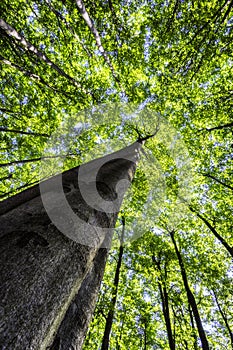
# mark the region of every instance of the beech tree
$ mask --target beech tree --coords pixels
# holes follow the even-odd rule
[[[45,344],[53,348],[81,348],[85,331],[90,327],[82,349],[101,349],[108,312],[113,301],[115,313],[111,315],[111,333],[108,329],[108,349],[190,349],[209,348],[219,350],[232,349],[232,251],[233,247],[232,228],[232,95],[233,3],[229,0],[198,1],[160,0],[156,1],[120,0],[97,1],[73,0],[3,0],[0,4],[1,85],[0,90],[0,169],[1,227],[5,233],[2,238],[3,246],[1,259],[5,264],[0,276],[8,286],[3,292],[2,320],[12,316],[20,330],[13,330],[15,322],[1,323],[3,338],[0,345],[14,348],[14,342],[31,342],[31,349],[43,348]],[[68,229],[66,235],[50,224],[45,210],[38,196],[38,184],[63,172],[64,188],[69,203],[74,186],[65,178],[80,166],[125,148],[143,139],[144,146],[134,176],[119,212],[119,218],[125,217],[125,242],[116,295],[113,284],[120,247],[117,237],[122,229],[120,220],[112,217],[113,242],[112,249],[100,248],[103,236],[94,248],[81,248]],[[107,175],[96,183],[102,196],[115,195],[115,191],[108,192],[109,183]],[[76,205],[74,211],[84,220],[98,212]],[[192,308],[187,297],[183,265],[192,297],[197,307]],[[55,209],[53,213],[62,232],[66,221],[60,220]],[[28,215],[33,208],[30,203],[38,203],[38,214]],[[168,232],[175,232],[176,249]],[[89,197],[92,187],[86,184],[84,189]],[[85,261],[84,266],[78,259],[77,250]],[[4,294],[11,287],[18,292]],[[9,340],[15,331],[15,338],[9,346]],[[39,299],[33,296],[37,286]],[[127,171],[127,164],[120,171]],[[98,214],[98,221],[105,218]],[[98,291],[103,274],[103,283]],[[11,265],[11,274],[7,273]]]
[[[50,213],[44,209],[38,186],[29,189],[1,203],[1,263],[2,267],[1,278],[1,298],[4,309],[2,320],[4,324],[1,342],[5,347],[24,348],[59,348],[81,348],[86,330],[93,310],[96,296],[103,274],[107,253],[111,239],[111,232],[114,226],[122,199],[122,193],[118,193],[118,202],[113,213],[107,214],[92,207],[86,203],[82,196],[78,174],[84,166],[67,171],[63,174],[62,183],[67,193],[67,199],[75,212],[85,217],[84,225],[72,223],[72,215],[67,212],[63,203],[58,202],[55,196],[58,195],[57,176],[47,180],[43,185],[46,190],[41,196],[47,195],[52,197],[53,207],[49,208],[61,219],[69,238],[65,237],[56,227],[54,222],[50,220]],[[105,157],[104,163],[98,174],[99,181],[95,184],[103,198],[113,201],[116,184],[123,179],[131,182],[141,143],[137,143],[112,155]],[[93,171],[100,163],[96,160],[86,165],[85,172]]]

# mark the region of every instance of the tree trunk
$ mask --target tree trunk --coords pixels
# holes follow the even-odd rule
[[[176,253],[179,263],[181,271],[183,281],[189,303],[193,312],[201,342],[202,343],[202,347],[204,350],[208,350],[210,349],[202,323],[199,313],[195,298],[189,286],[187,277],[186,273],[181,254],[180,253],[177,246],[174,235],[174,232],[170,232],[170,235],[175,248]]]
[[[140,147],[138,142],[124,149],[65,172],[61,175],[63,188],[66,193],[66,199],[74,213],[83,220],[84,225],[77,226],[69,224],[72,216],[63,209],[63,204],[56,200],[59,190],[57,181],[60,175],[55,176],[43,182],[43,196],[39,196],[41,187],[35,186],[0,203],[1,227],[0,261],[1,265],[0,296],[2,303],[0,310],[1,316],[1,326],[0,343],[4,349],[28,349],[33,350],[52,349],[80,349],[93,309],[101,278],[103,273],[107,252],[111,239],[112,230],[114,226],[123,196],[119,196],[114,212],[108,213],[90,206],[84,201],[78,177],[83,170],[87,177],[99,169],[95,183],[100,195],[110,204],[116,196],[115,188],[120,180],[127,180],[129,185],[133,177]],[[51,211],[60,221],[60,225],[63,229],[68,228],[65,233],[60,232],[50,219],[51,213],[45,210],[46,197],[51,199],[54,206]],[[92,244],[84,245],[86,237],[88,242]],[[87,182],[86,187],[93,188]]]
[[[61,324],[51,347],[49,348],[52,350],[65,350],[70,349],[74,350],[82,348],[83,343],[95,306],[97,296],[103,276],[108,252],[106,248],[100,248],[93,262],[92,267],[88,273],[72,303],[71,303]]]
[[[214,235],[222,244],[225,247],[232,257],[233,257],[233,249],[226,241],[216,230],[210,223],[206,218],[197,212],[190,206],[189,205],[190,210],[196,214],[198,218],[200,218],[210,230]]]
[[[233,350],[233,333],[232,331],[226,315],[222,309],[217,296],[216,292],[213,289],[213,294],[220,313],[226,326],[228,332],[230,337],[231,342],[231,346]]]
[[[193,313],[190,305],[189,303],[188,307],[190,318],[192,329],[192,335],[194,340],[193,344],[193,348],[194,350],[198,350],[197,336],[196,333],[195,325],[193,317]]]
[[[171,320],[170,316],[169,303],[169,298],[166,286],[166,278],[163,278],[162,274],[162,270],[160,261],[160,257],[156,259],[153,255],[152,259],[160,275],[158,281],[159,290],[162,303],[162,308],[165,321],[168,338],[170,350],[175,350],[175,343],[174,338],[172,332]]]
[[[102,341],[102,345],[101,350],[108,350],[109,348],[110,336],[113,322],[115,307],[117,299],[118,286],[119,284],[120,273],[122,262],[124,249],[123,245],[124,237],[125,224],[125,220],[123,217],[122,222],[123,225],[122,232],[120,243],[119,253],[116,270],[115,273],[114,281],[113,294],[110,304],[110,306],[106,320],[104,335]]]

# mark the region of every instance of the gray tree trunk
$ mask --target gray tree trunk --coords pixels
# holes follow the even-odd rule
[[[56,216],[62,228],[61,233],[45,210],[40,193],[40,186],[35,186],[7,200],[0,203],[0,217],[1,221],[0,250],[1,273],[0,278],[0,343],[2,349],[36,349],[80,349],[92,314],[103,273],[108,249],[110,245],[112,232],[122,200],[122,196],[118,196],[114,212],[107,213],[90,206],[83,198],[78,175],[82,172],[88,176],[98,170],[96,181],[96,186],[100,195],[111,204],[116,198],[116,187],[120,180],[126,180],[130,183],[133,176],[140,146],[138,142],[124,149],[66,172],[62,174],[62,182],[68,203],[78,217],[82,219],[86,226],[69,225],[71,218],[58,201],[56,201],[58,175],[43,183],[43,196],[54,199],[54,205],[51,209],[52,217]],[[91,244],[84,245],[87,236]],[[89,190],[93,187],[87,183],[86,186]]]

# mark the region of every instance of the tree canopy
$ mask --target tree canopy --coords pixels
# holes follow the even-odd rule
[[[2,200],[38,183],[40,176],[41,160],[61,159],[63,171],[89,160],[154,133],[155,137],[147,138],[131,189],[121,210],[115,234],[115,244],[111,252],[97,306],[84,349],[101,348],[106,320],[115,294],[114,315],[110,343],[110,349],[208,349],[231,349],[233,345],[232,274],[233,243],[232,230],[233,201],[232,197],[233,111],[233,2],[229,0],[220,1],[182,0],[135,1],[127,0],[86,1],[76,0],[3,0],[0,5],[1,63],[0,119],[1,158],[0,163],[0,196]],[[179,150],[183,147],[180,157],[185,158],[187,150],[189,164],[181,176],[174,154],[166,141],[171,137],[170,145],[180,137]],[[125,241],[117,287],[113,279],[119,255],[119,241],[123,225],[126,237],[140,237],[132,242]],[[133,110],[141,111],[137,116],[117,119],[115,113]],[[85,127],[69,135],[69,123],[74,126],[80,121]],[[49,143],[54,134],[57,138],[56,152],[50,152]],[[52,175],[55,171],[51,164],[44,176]],[[156,135],[156,128],[161,129],[165,126],[165,134]],[[204,330],[204,338],[198,325],[198,315]],[[189,180],[187,193],[185,192],[185,177]],[[205,336],[209,345],[205,345]]]

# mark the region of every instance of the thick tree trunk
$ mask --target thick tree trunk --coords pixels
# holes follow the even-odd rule
[[[88,327],[90,321],[94,310],[97,296],[103,276],[107,257],[108,250],[105,248],[100,248],[93,262],[92,266],[73,301],[72,301],[61,324],[51,347],[49,348],[52,350],[65,350],[69,349],[76,350],[81,349]]]
[[[208,342],[202,323],[195,298],[189,286],[185,268],[184,266],[182,257],[178,248],[176,242],[174,235],[174,232],[170,232],[170,234],[176,253],[179,263],[181,271],[181,273],[183,281],[187,296],[188,302],[190,305],[194,316],[198,331],[199,336],[202,344],[202,348],[205,350],[210,350]]]
[[[118,201],[115,213],[106,213],[91,207],[84,201],[81,191],[78,176],[84,167],[88,179],[88,174],[95,171],[100,164],[98,159],[87,164],[65,172],[62,176],[63,187],[66,192],[66,198],[70,206],[76,214],[86,222],[86,226],[72,227],[69,222],[70,218],[56,200],[57,182],[58,175],[44,182],[44,190],[50,199],[54,197],[54,211],[64,228],[70,228],[66,234],[61,233],[51,221],[43,205],[38,185],[0,203],[1,225],[0,260],[1,264],[0,297],[2,302],[0,311],[1,315],[1,328],[0,343],[4,349],[33,349],[40,350],[49,348],[58,349],[80,349],[88,323],[90,319],[103,271],[107,254],[106,249],[110,245],[112,229],[115,223],[122,198]],[[132,179],[134,172],[140,144],[137,143],[111,155],[101,158],[103,164],[97,175],[97,187],[100,195],[111,203],[116,194],[115,189],[118,182],[127,179],[129,184]],[[85,243],[85,237],[93,238],[91,245],[82,245],[82,238]]]

